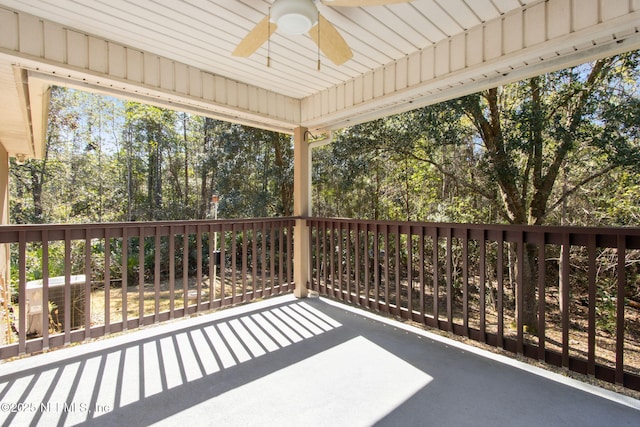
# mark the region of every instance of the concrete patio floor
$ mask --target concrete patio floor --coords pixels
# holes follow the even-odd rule
[[[570,379],[430,333],[321,298],[298,300],[289,295],[156,326],[110,338],[0,364],[0,422],[4,425],[69,425],[140,426],[144,425],[233,426],[395,426],[640,426],[640,401]]]

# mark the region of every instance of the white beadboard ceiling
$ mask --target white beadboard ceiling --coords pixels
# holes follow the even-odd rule
[[[330,7],[318,2],[319,12],[336,27],[353,51],[353,58],[339,67],[320,54],[309,35],[291,36],[277,32],[249,58],[234,57],[230,54],[251,28],[268,14],[271,0],[0,0],[0,12],[4,12],[5,22],[13,22],[8,15],[16,13],[15,38],[0,26],[0,80],[3,93],[14,91],[10,81],[21,83],[15,68],[52,75],[61,82],[68,77],[98,85],[107,80],[122,82],[120,90],[160,100],[190,110],[271,129],[290,131],[299,125],[318,130],[331,129],[424,105],[503,82],[554,69],[586,59],[640,46],[638,35],[640,0],[415,0],[409,3],[354,8]],[[20,25],[35,20],[55,24],[73,32],[60,39],[68,43],[76,33],[156,56],[160,64],[165,60],[186,65],[188,76],[204,73],[186,92],[188,96],[172,96],[171,91],[179,92],[176,81],[168,90],[161,83],[148,84],[146,72],[137,82],[126,76],[109,76],[111,70],[91,71],[91,57],[84,68],[72,62],[73,51],[58,61],[47,57],[48,29],[30,39]],[[2,133],[10,126],[0,110],[0,140],[11,154],[21,151],[8,143],[16,139]],[[213,76],[211,85],[227,85],[225,96],[206,95],[207,76]],[[31,135],[32,140],[27,155],[36,155],[39,135]],[[33,133],[37,125],[26,122],[21,128]],[[244,104],[243,98],[258,99],[255,106]],[[29,47],[40,43],[45,47]],[[231,96],[230,83],[235,85]],[[110,43],[105,52],[113,50]]]
[[[252,0],[1,0],[0,4],[60,23],[65,26],[182,62],[192,66],[277,92],[295,98],[303,98],[394,61],[527,4],[530,0],[418,0],[408,3],[360,8],[328,7],[319,2],[318,9],[340,32],[354,53],[353,59],[341,66],[336,66],[320,54],[321,70],[317,70],[318,50],[309,35],[293,36],[277,32],[250,58],[235,58],[230,54],[247,32],[268,13],[272,1]],[[268,45],[270,49],[270,67],[267,67]]]

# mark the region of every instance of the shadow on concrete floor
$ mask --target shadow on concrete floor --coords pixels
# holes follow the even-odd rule
[[[501,357],[414,328],[323,299],[296,300],[289,295],[188,319],[164,324],[104,340],[68,348],[0,365],[0,419],[3,425],[65,425],[144,426],[149,425],[228,426],[341,426],[394,425],[413,426],[530,426],[534,425],[557,426],[636,426],[640,417],[640,401],[590,386],[513,361],[504,364]]]

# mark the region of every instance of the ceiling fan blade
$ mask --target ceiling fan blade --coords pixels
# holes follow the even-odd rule
[[[277,28],[277,26],[274,22],[269,22],[269,16],[265,16],[245,37],[238,45],[235,49],[232,54],[234,56],[247,57],[254,53],[261,45],[265,43]]]
[[[408,3],[414,0],[322,0],[322,3],[328,6],[349,7],[361,7],[374,6],[394,4],[401,3]]]
[[[352,58],[353,54],[346,42],[334,26],[325,18],[321,15],[319,15],[318,23],[314,27],[309,30],[309,35],[319,47],[323,54],[329,58],[335,65],[340,65]]]

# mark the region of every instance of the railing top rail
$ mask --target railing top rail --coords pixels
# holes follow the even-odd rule
[[[582,234],[600,234],[636,236],[640,236],[640,227],[625,227],[619,226],[613,227],[565,226],[522,225],[516,224],[488,224],[466,223],[451,223],[408,221],[394,221],[364,220],[345,218],[334,218],[310,217],[305,219],[310,223],[331,222],[331,223],[372,225],[425,227],[426,228],[449,229],[463,229],[497,231],[519,231],[527,233]]]
[[[123,222],[97,223],[49,224],[16,224],[0,226],[0,243],[10,243],[17,242],[20,234],[24,232],[26,241],[39,241],[43,232],[47,232],[47,239],[52,240],[59,240],[64,238],[68,231],[70,239],[77,239],[85,237],[103,237],[108,229],[110,237],[116,237],[122,234],[122,229],[135,230],[127,234],[134,236],[141,234],[139,230],[144,230],[144,236],[156,229],[161,229],[160,234],[167,234],[172,226],[178,234],[182,232],[190,233],[202,226],[214,226],[217,231],[229,230],[231,226],[247,224],[279,224],[290,226],[295,223],[296,217],[271,217],[267,218],[214,219],[192,220]]]
[[[39,224],[9,224],[0,226],[0,232],[8,230],[14,231],[18,230],[46,229],[50,230],[55,229],[77,229],[100,228],[134,228],[143,226],[156,227],[182,225],[205,225],[214,224],[272,222],[293,221],[298,217],[265,217],[263,218],[245,218],[223,219],[176,220],[148,221],[105,222],[103,223],[61,223]]]

